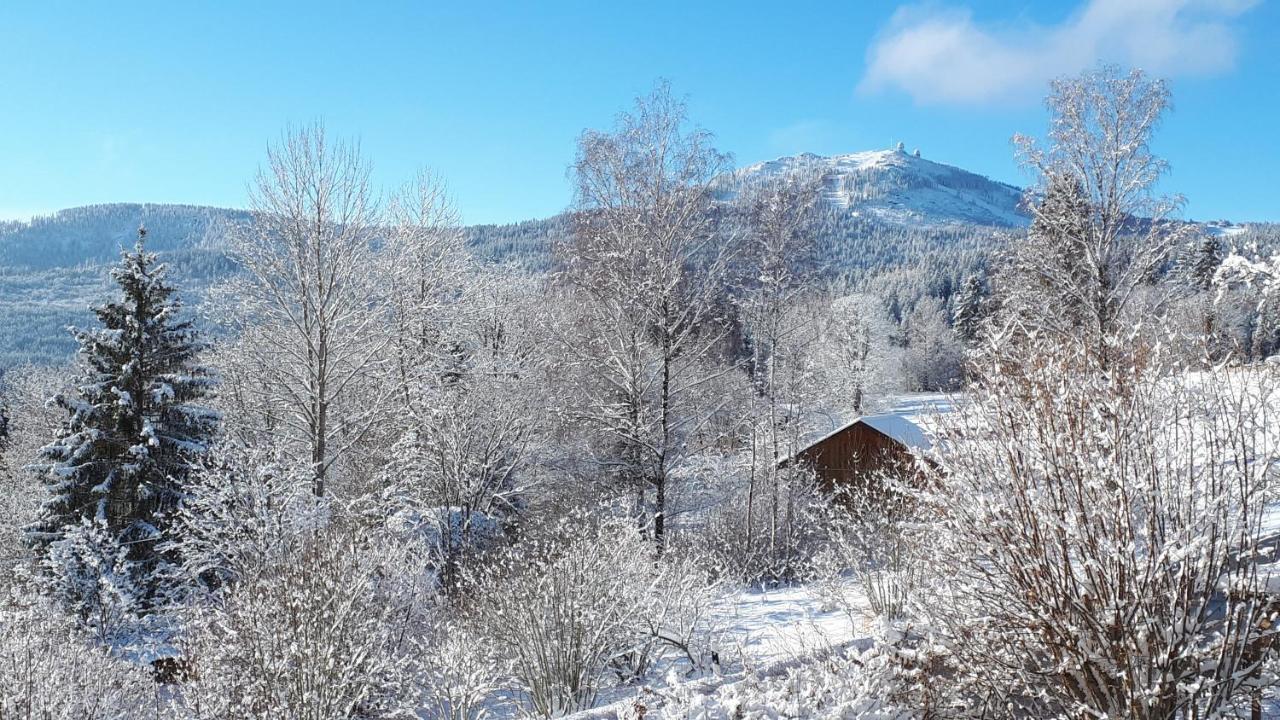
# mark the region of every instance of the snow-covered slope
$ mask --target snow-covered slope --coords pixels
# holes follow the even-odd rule
[[[808,153],[754,164],[733,173],[732,183],[739,186],[763,182],[780,175],[815,172],[822,176],[828,202],[855,215],[866,215],[895,224],[915,226],[976,225],[1010,228],[1024,227],[1030,222],[1027,214],[1018,208],[1023,193],[1019,188],[952,166],[928,160],[900,149],[871,151],[825,157]]]

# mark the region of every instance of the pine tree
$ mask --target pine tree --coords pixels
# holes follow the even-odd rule
[[[985,289],[982,280],[976,275],[969,275],[966,279],[954,301],[953,312],[953,327],[962,340],[967,343],[972,342],[977,336],[980,324],[983,318],[984,310]]]
[[[216,413],[195,403],[209,395],[213,381],[209,370],[197,363],[197,354],[204,348],[190,322],[178,320],[181,306],[174,287],[167,283],[165,267],[144,246],[146,231],[141,228],[134,250],[122,252],[121,264],[110,273],[120,291],[120,298],[93,309],[102,328],[94,330],[74,330],[84,374],[74,390],[57,396],[55,401],[69,416],[59,437],[43,449],[45,482],[50,494],[29,534],[31,543],[50,557],[57,555],[50,548],[87,522],[100,525],[126,548],[144,593],[152,598],[158,589],[152,576],[162,561],[154,548],[164,532],[167,514],[177,506],[192,465],[206,452],[217,425]]]

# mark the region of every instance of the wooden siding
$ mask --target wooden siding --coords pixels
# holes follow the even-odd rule
[[[911,453],[904,445],[863,423],[858,422],[802,450],[789,460],[813,469],[822,490],[829,493],[838,490],[867,489],[867,482],[882,473],[913,473]]]

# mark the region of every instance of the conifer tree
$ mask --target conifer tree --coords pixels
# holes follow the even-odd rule
[[[1206,234],[1190,245],[1180,261],[1179,273],[1183,281],[1189,288],[1206,293],[1213,285],[1214,277],[1224,258],[1221,241],[1211,235]]]
[[[953,310],[953,325],[957,333],[964,342],[969,343],[976,339],[984,310],[985,289],[982,280],[976,275],[968,275],[956,298]]]
[[[135,249],[122,252],[121,264],[110,272],[121,293],[118,299],[93,309],[102,328],[73,331],[78,342],[82,375],[75,388],[53,399],[69,415],[58,438],[42,449],[44,481],[50,493],[28,535],[32,543],[48,557],[57,556],[49,547],[67,539],[87,522],[104,527],[112,540],[127,548],[129,562],[138,570],[140,590],[149,598],[158,590],[152,575],[161,562],[154,547],[164,532],[167,513],[177,506],[191,467],[208,448],[217,425],[217,414],[197,403],[209,395],[213,381],[210,372],[196,360],[203,347],[191,322],[178,319],[181,306],[174,287],[167,282],[165,268],[144,247],[146,229],[140,229]]]

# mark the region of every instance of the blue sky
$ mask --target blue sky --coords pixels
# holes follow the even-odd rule
[[[885,2],[760,2],[298,3],[227,0],[217,3],[2,1],[0,18],[0,217],[20,217],[89,203],[141,201],[240,206],[266,146],[287,124],[322,119],[333,134],[359,138],[381,186],[390,189],[424,166],[445,176],[466,223],[505,222],[555,214],[571,200],[566,171],[582,128],[607,126],[614,114],[663,76],[689,99],[691,115],[743,164],[804,151],[828,154],[888,147],[900,140],[928,157],[1020,184],[1026,179],[1013,161],[1009,138],[1015,132],[1042,132],[1044,80],[1103,60],[1140,65],[1171,80],[1176,104],[1154,146],[1174,166],[1165,188],[1188,196],[1185,217],[1280,221],[1280,11],[1275,0],[1081,0],[1077,2],[958,2],[900,6]]]

